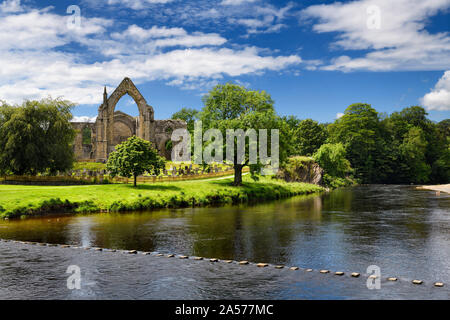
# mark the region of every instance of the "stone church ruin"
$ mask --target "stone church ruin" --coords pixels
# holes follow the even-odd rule
[[[154,120],[154,108],[146,103],[145,99],[133,83],[129,78],[125,78],[109,97],[105,87],[103,95],[103,101],[98,110],[98,116],[95,123],[85,122],[73,122],[72,124],[76,130],[77,134],[74,142],[74,150],[77,161],[85,161],[106,162],[109,154],[114,150],[116,145],[135,135],[153,143],[161,155],[169,159],[171,155],[171,136],[174,129],[187,129],[186,122],[181,120]],[[133,117],[120,111],[115,111],[116,104],[126,93],[133,98],[139,109],[139,116]]]

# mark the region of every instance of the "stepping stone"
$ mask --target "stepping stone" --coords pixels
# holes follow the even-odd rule
[[[137,254],[137,251],[135,250],[129,250],[128,253],[131,254]]]
[[[421,280],[413,280],[412,283],[418,285],[420,285],[424,282]]]
[[[297,271],[295,270],[299,270],[299,267],[291,267],[290,270]]]
[[[336,274],[334,275],[343,276],[344,274],[344,272],[338,271],[334,273]]]
[[[320,273],[325,274],[329,273],[331,271],[327,270],[320,270]]]
[[[188,256],[187,256],[181,255],[183,256],[179,256],[180,259],[188,259]]]
[[[307,269],[304,271],[308,272],[312,272],[314,270],[312,269]]]
[[[250,263],[247,261],[240,261],[239,264],[242,265],[247,265]]]
[[[356,278],[360,276],[360,274],[355,272],[351,274],[352,277],[356,277]]]
[[[268,266],[268,264],[264,263],[259,263],[258,262],[257,267],[263,268]]]
[[[441,282],[438,282],[434,283],[434,286],[439,287],[443,287],[444,285],[445,284]]]
[[[203,260],[203,258],[201,257],[194,257],[194,260],[201,261],[199,260]]]
[[[276,265],[275,268],[278,269],[282,269],[285,267],[282,265]]]
[[[211,257],[210,262],[218,262],[218,259],[214,258],[212,258]]]
[[[396,277],[390,277],[386,280],[390,281],[394,281],[394,282],[398,280]]]
[[[232,260],[224,260],[226,261],[222,261],[229,264],[233,262]]]
[[[168,258],[172,258],[176,256],[173,254],[168,254],[167,256]]]

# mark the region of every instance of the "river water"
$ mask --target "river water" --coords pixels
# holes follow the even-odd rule
[[[32,245],[13,242],[0,242],[0,298],[80,299],[216,299],[221,298],[322,299],[404,299],[448,299],[450,282],[450,195],[415,189],[409,186],[390,186],[372,185],[341,189],[318,196],[307,196],[250,206],[234,206],[215,208],[195,208],[123,214],[103,214],[84,216],[43,218],[0,222],[0,238],[44,243],[67,244],[75,246],[119,249],[114,252]],[[244,266],[234,263],[187,260],[175,258],[157,257],[155,252],[170,253],[238,261],[262,262],[273,264],[266,268],[259,268],[252,264]],[[69,290],[66,286],[66,270],[69,265],[79,265],[82,275],[81,290]],[[366,269],[373,264],[381,270],[381,289],[369,290],[366,285]],[[120,249],[154,252],[150,255],[121,253]],[[272,265],[298,266],[301,270],[275,269]],[[445,282],[443,289],[432,286],[435,281]],[[412,279],[424,280],[422,285],[411,284]],[[362,273],[360,278],[351,278],[350,272]],[[398,277],[398,282],[385,281],[386,277]],[[335,276],[333,271],[344,271],[345,276]],[[332,270],[329,274],[318,273],[322,269]],[[314,272],[307,272],[305,268],[313,268]]]

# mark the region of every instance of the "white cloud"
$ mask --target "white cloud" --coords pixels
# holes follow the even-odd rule
[[[94,123],[96,120],[97,116],[92,117],[86,116],[74,116],[71,122],[85,122]]]
[[[436,84],[433,90],[427,94],[421,99],[421,103],[429,110],[450,111],[450,70],[447,70],[441,78]]]
[[[5,13],[13,13],[20,12],[23,10],[21,6],[21,1],[19,0],[7,0],[0,4],[0,12]]]
[[[450,68],[450,38],[447,32],[431,34],[425,29],[428,18],[450,7],[450,0],[362,0],[345,3],[336,2],[328,5],[312,5],[301,12],[301,19],[319,19],[313,26],[313,30],[319,33],[332,32],[339,33],[332,47],[347,50],[370,50],[367,54],[360,57],[352,58],[348,56],[341,56],[334,59],[330,65],[323,67],[327,70],[340,70],[344,71],[363,70],[379,71],[402,70],[440,70]],[[375,24],[370,23],[377,13],[369,10],[374,7],[379,9],[380,25],[378,30]]]
[[[229,6],[236,6],[241,5],[245,3],[252,3],[258,0],[224,0],[219,4]]]
[[[112,36],[113,38],[122,40],[128,38],[133,38],[141,41],[146,40],[153,38],[160,38],[178,36],[184,36],[188,33],[182,28],[171,28],[154,26],[148,29],[142,28],[136,25],[130,25],[124,32],[120,33],[113,33]]]
[[[248,74],[260,74],[268,70],[278,71],[301,64],[302,60],[298,55],[278,56],[259,48],[240,46],[240,49],[224,47],[228,40],[215,33],[188,32],[182,28],[151,27],[147,29],[134,25],[125,27],[123,31],[110,32],[116,26],[113,20],[83,17],[81,29],[75,30],[68,29],[66,23],[67,17],[52,13],[50,9],[43,10],[29,9],[22,7],[22,11],[14,14],[2,14],[0,21],[0,98],[10,103],[20,103],[25,99],[38,99],[49,96],[65,98],[79,104],[96,104],[101,102],[103,86],[107,84],[109,93],[126,76],[132,78],[137,84],[154,80],[163,80],[170,84],[186,88],[193,88],[218,81],[225,76],[236,77]],[[74,52],[65,48],[73,43],[83,48]]]
[[[336,119],[339,119],[344,116],[344,113],[337,113],[336,115]]]
[[[288,12],[293,8],[293,4],[290,3],[284,7],[277,9],[271,6],[256,6],[251,9],[252,14],[249,18],[249,16],[241,18],[230,17],[227,21],[231,24],[236,24],[244,26],[248,28],[247,32],[248,34],[265,33],[270,33],[279,32],[283,27],[287,26],[281,22],[287,17]]]
[[[117,5],[117,4],[128,7],[135,10],[139,10],[143,9],[148,5],[160,4],[164,4],[174,1],[172,0],[107,0],[107,4],[110,5]]]

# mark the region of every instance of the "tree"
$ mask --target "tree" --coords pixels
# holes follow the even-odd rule
[[[345,111],[345,115],[328,126],[329,138],[329,143],[343,143],[347,152],[347,159],[351,162],[351,167],[355,169],[355,173],[357,178],[361,179],[363,183],[374,183],[379,182],[385,178],[382,174],[385,170],[386,146],[378,113],[369,104],[357,103],[349,106]]]
[[[282,115],[281,120],[286,131],[285,138],[289,140],[286,151],[288,155],[288,157],[295,156],[300,154],[298,140],[296,134],[298,127],[301,122],[302,121],[295,116],[291,115],[288,116],[283,116]]]
[[[307,119],[300,122],[295,133],[296,144],[298,148],[299,155],[310,156],[314,154],[318,150],[322,144],[324,144],[327,138],[327,133],[325,128],[326,127],[311,119]]]
[[[133,136],[127,140],[116,146],[116,150],[112,152],[109,156],[106,167],[112,177],[118,175],[129,178],[133,175],[134,179],[134,187],[137,187],[137,176],[144,174],[146,172],[157,174],[165,167],[165,159],[159,155],[157,150],[152,145],[149,141]]]
[[[74,162],[73,145],[75,131],[70,122],[72,116],[71,111],[73,104],[65,100],[48,98],[38,101],[26,101],[20,106],[10,106],[3,103],[0,107],[0,171],[21,175],[26,174],[34,175],[47,172],[53,174],[59,171],[64,171],[71,168]]]
[[[405,178],[406,182],[425,183],[429,181],[429,176],[431,172],[431,167],[426,162],[426,158],[425,156],[428,144],[425,138],[422,130],[418,127],[412,127],[405,136],[403,142],[399,148],[406,170]]]
[[[352,171],[350,163],[346,158],[346,152],[343,144],[338,143],[336,144],[323,144],[314,155],[313,158],[324,170],[328,175],[335,177],[343,178]]]
[[[187,123],[187,127],[188,131],[192,134],[194,130],[194,127],[195,121],[199,119],[199,115],[200,111],[190,108],[182,108],[181,110],[177,112],[172,115],[172,119],[176,119],[183,120]]]
[[[203,98],[204,106],[201,113],[201,119],[203,123],[203,129],[215,128],[220,130],[224,138],[227,134],[227,130],[233,129],[236,130],[241,129],[245,132],[250,129],[255,130],[256,137],[259,137],[259,129],[268,129],[268,139],[270,138],[271,129],[280,129],[280,137],[279,158],[281,163],[286,157],[285,149],[282,145],[285,141],[282,136],[287,129],[281,120],[276,114],[273,105],[274,103],[269,94],[264,91],[257,91],[249,90],[242,86],[230,83],[222,85],[217,85]],[[250,139],[245,138],[245,155],[243,159],[238,159],[237,154],[237,137],[234,140],[234,158],[233,163],[235,172],[234,181],[234,185],[239,186],[242,184],[242,169],[246,166],[250,166],[249,155],[249,150],[255,146]],[[252,164],[250,167],[252,176],[256,178],[256,172],[262,168],[265,164],[257,153],[257,164]],[[271,142],[268,140],[268,154],[271,154]],[[226,154],[226,144],[224,144],[224,154]]]
[[[418,182],[447,183],[450,178],[450,173],[448,133],[448,119],[436,124],[427,118],[427,113],[424,108],[417,106],[413,106],[404,109],[399,112],[392,113],[390,117],[386,119],[386,126],[390,133],[391,137],[390,146],[392,150],[390,154],[394,155],[392,166],[395,170],[392,170],[391,181],[396,182]]]

